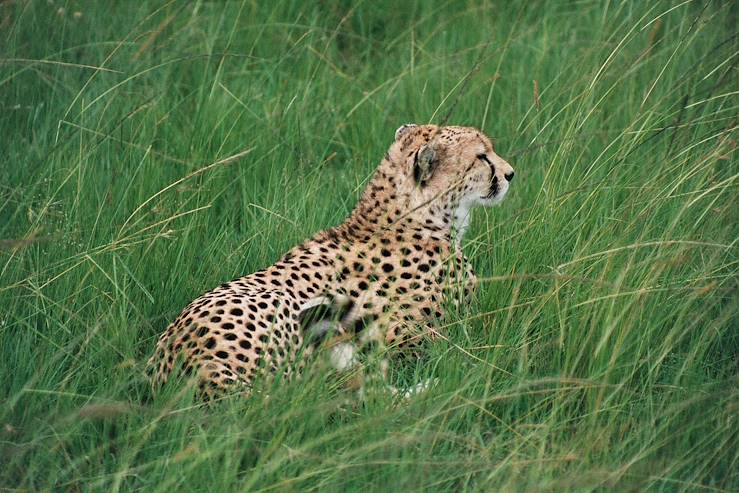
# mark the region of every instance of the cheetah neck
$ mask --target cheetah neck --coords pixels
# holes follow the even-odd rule
[[[467,225],[469,208],[465,209],[460,217],[459,207],[453,207],[452,202],[445,197],[430,195],[417,204],[410,198],[419,194],[413,194],[413,188],[417,186],[409,177],[405,177],[394,169],[396,165],[385,158],[350,215],[337,229],[357,237],[395,235],[407,236],[416,240],[435,239],[458,245]]]
[[[463,203],[458,206],[454,212],[454,220],[452,226],[452,234],[455,244],[458,248],[461,247],[461,242],[464,235],[468,228],[470,220],[472,207],[468,204]]]

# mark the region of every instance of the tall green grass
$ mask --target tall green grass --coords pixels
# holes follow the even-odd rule
[[[733,2],[557,2],[341,2],[98,2],[14,0],[0,6],[0,488],[23,491],[421,491],[738,491],[737,270],[737,18]],[[249,399],[235,397],[204,407],[184,385],[170,385],[154,396],[141,374],[158,334],[190,299],[222,282],[268,265],[294,244],[346,216],[401,123],[443,121],[450,123],[478,126],[497,140],[496,148],[517,170],[509,196],[498,209],[477,211],[464,246],[482,281],[473,305],[443,321],[445,337],[417,362],[396,363],[391,378],[402,386],[435,376],[441,383],[419,397],[400,403],[382,394],[356,402],[319,360],[299,382],[280,383]]]

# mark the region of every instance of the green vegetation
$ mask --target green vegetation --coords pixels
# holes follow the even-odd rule
[[[0,7],[0,489],[75,491],[738,491],[738,240],[737,236],[737,11],[732,2],[488,1],[377,1],[81,2],[9,0]],[[298,382],[281,383],[250,399],[234,396],[204,407],[184,385],[174,384],[153,395],[141,373],[158,334],[189,300],[222,282],[268,265],[302,238],[344,219],[399,127],[405,122],[444,122],[476,126],[497,139],[497,151],[517,169],[508,199],[497,209],[476,211],[465,248],[483,282],[473,305],[445,320],[446,340],[432,346],[420,361],[394,364],[391,379],[403,385],[438,376],[439,386],[400,404],[383,394],[358,403],[320,363]]]

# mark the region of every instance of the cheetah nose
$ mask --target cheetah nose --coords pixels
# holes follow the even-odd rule
[[[509,182],[511,182],[513,179],[515,174],[514,171],[511,171],[511,172],[504,175],[505,179]]]

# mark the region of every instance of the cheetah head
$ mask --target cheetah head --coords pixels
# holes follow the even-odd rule
[[[491,140],[478,130],[470,127],[423,125],[408,124],[396,129],[395,140],[388,153],[390,161],[400,164],[395,172],[403,175],[400,181],[404,184],[402,193],[408,197],[412,205],[419,207],[428,204],[439,213],[450,211],[458,228],[464,229],[467,223],[469,211],[474,206],[491,206],[500,203],[507,193],[515,172],[510,164],[495,153]]]

